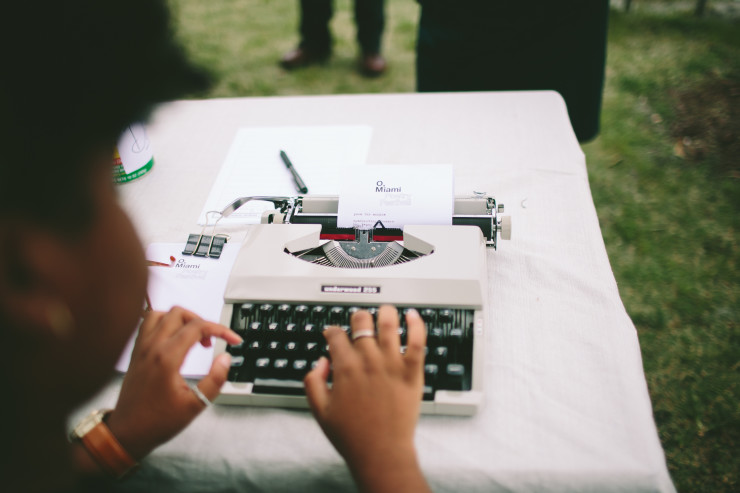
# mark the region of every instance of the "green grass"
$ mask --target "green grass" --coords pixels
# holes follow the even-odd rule
[[[738,329],[738,214],[740,210],[740,29],[738,20],[710,14],[700,20],[691,15],[693,2],[685,9],[653,9],[660,2],[635,1],[629,14],[613,10],[610,19],[607,70],[600,138],[584,146],[592,191],[609,256],[624,303],[638,330],[654,413],[671,474],[679,491],[734,491],[740,488],[740,336]],[[357,48],[350,0],[337,0],[332,26],[335,37],[334,55],[325,65],[287,73],[276,64],[282,54],[297,44],[298,3],[266,0],[173,0],[181,37],[194,59],[211,69],[218,81],[208,96],[219,97],[346,93],[407,92],[414,91],[414,51],[418,4],[410,0],[388,0],[384,52],[389,62],[389,73],[378,79],[365,79],[356,72]],[[639,8],[650,3],[651,10]]]
[[[389,72],[379,79],[368,79],[361,76],[356,69],[358,53],[353,20],[352,2],[348,0],[337,0],[331,25],[334,38],[333,55],[326,64],[289,73],[279,67],[278,62],[283,53],[298,45],[298,2],[269,0],[220,0],[216,2],[185,0],[170,0],[180,24],[180,32],[192,58],[211,70],[218,81],[208,96],[217,97],[352,93],[409,92],[415,91],[414,69],[415,30],[419,7],[413,0],[389,1],[386,10],[386,27],[383,40],[385,53],[389,62]]]
[[[672,476],[679,491],[732,491],[739,487],[740,455],[740,335],[738,331],[738,213],[740,209],[740,155],[725,151],[735,143],[715,144],[709,134],[717,125],[715,112],[721,112],[722,126],[729,129],[736,141],[740,136],[740,31],[737,21],[714,18],[698,20],[687,14],[623,14],[611,11],[607,80],[605,89],[601,137],[585,147],[592,190],[609,256],[624,303],[638,329],[654,412]],[[704,139],[702,152],[687,153],[684,143],[687,129]],[[719,87],[731,86],[733,95],[726,106]],[[692,101],[717,101],[721,104],[693,105]]]

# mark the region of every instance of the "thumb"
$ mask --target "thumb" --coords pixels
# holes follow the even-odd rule
[[[231,355],[228,353],[222,353],[214,359],[209,373],[198,383],[198,387],[207,398],[212,401],[219,395],[220,390],[227,378],[229,370],[231,366]]]
[[[304,379],[304,383],[306,395],[309,405],[315,417],[320,420],[323,415],[330,398],[330,391],[326,383],[329,373],[329,360],[325,357],[321,357],[318,361],[317,366],[305,375]]]

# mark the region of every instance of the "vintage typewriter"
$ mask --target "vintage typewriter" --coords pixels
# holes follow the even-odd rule
[[[262,224],[254,226],[241,248],[225,290],[225,301],[221,322],[239,333],[245,341],[237,346],[227,346],[223,340],[215,345],[215,356],[227,350],[232,356],[232,367],[216,403],[281,407],[307,407],[302,378],[320,356],[329,354],[322,332],[326,325],[337,325],[349,332],[349,318],[355,310],[366,309],[374,314],[380,304],[392,304],[399,308],[401,345],[405,344],[405,309],[416,308],[425,320],[428,334],[422,413],[472,415],[482,402],[483,354],[484,333],[487,328],[487,246],[495,249],[498,237],[510,238],[510,217],[500,215],[504,207],[485,194],[456,198],[451,226],[407,225],[403,230],[383,228],[381,223],[369,231],[337,227],[338,198],[334,196],[252,197],[237,200],[223,211],[224,217],[248,200],[267,200],[276,206],[262,215]]]

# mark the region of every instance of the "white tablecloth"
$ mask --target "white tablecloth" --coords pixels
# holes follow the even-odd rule
[[[636,332],[624,309],[609,264],[589,188],[585,160],[570,127],[562,98],[554,92],[506,92],[254,98],[178,102],[163,106],[155,114],[149,131],[154,147],[156,165],[148,175],[119,189],[144,241],[183,241],[188,232],[198,232],[195,222],[238,127],[253,126],[370,124],[374,129],[368,162],[378,164],[454,164],[457,195],[482,190],[495,195],[512,217],[513,238],[489,253],[490,326],[486,335],[485,404],[474,417],[421,416],[415,438],[423,471],[434,491],[630,491],[674,491],[653,420]],[[135,476],[116,487],[122,491],[350,491],[354,488],[347,469],[307,411],[213,406],[207,410],[186,431],[154,452]],[[113,406],[120,383],[117,379],[74,416],[74,420],[94,406]]]

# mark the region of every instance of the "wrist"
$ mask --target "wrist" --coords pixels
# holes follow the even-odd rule
[[[119,480],[137,469],[139,464],[126,450],[111,431],[106,423],[106,419],[110,414],[111,410],[96,410],[82,420],[71,432],[69,438],[71,442],[79,444],[98,467],[109,476]]]
[[[423,477],[414,446],[408,446],[394,447],[386,451],[376,452],[372,454],[365,454],[352,458],[347,459],[348,466],[360,490],[364,492],[389,491],[425,491],[426,483]],[[413,488],[408,489],[412,485],[417,485]]]
[[[142,459],[151,452],[151,448],[145,447],[143,440],[137,438],[131,427],[121,423],[116,412],[113,411],[108,414],[106,421],[107,425],[111,432],[118,440],[125,450],[137,461]]]

